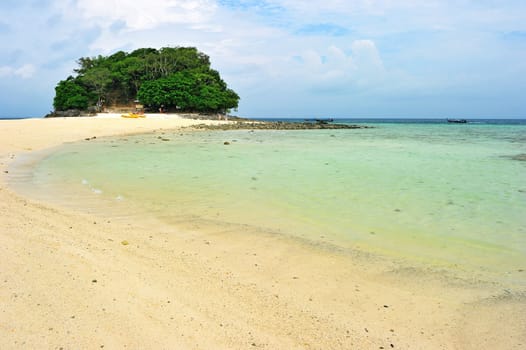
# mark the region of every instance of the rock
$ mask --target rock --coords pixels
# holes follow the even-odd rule
[[[212,125],[200,124],[193,127],[193,128],[209,130],[250,130],[251,132],[256,129],[263,130],[296,130],[319,129],[355,129],[372,128],[364,125],[356,125],[332,123],[295,122],[282,122],[280,121],[276,122],[243,120],[232,123],[216,125]]]
[[[90,106],[87,111],[90,116],[93,116],[97,114],[98,112],[98,108],[95,106]]]
[[[225,140],[224,145],[230,145],[230,142],[226,141]]]
[[[526,161],[526,154],[522,153],[523,154],[520,154],[510,157],[512,160],[522,161]]]
[[[58,118],[71,117],[92,116],[96,116],[98,111],[96,107],[90,107],[86,110],[82,110],[72,109],[64,111],[55,111],[51,112],[44,116],[44,118]]]
[[[125,240],[121,241],[121,244],[125,246],[130,244],[129,243],[129,242]]]
[[[81,116],[81,111],[76,109],[69,109],[71,110],[61,111],[55,111],[50,113],[43,117],[46,118],[54,118],[73,117],[77,117]]]

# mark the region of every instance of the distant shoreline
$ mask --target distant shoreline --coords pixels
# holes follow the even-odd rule
[[[424,118],[401,118],[391,117],[387,118],[377,117],[338,117],[334,119],[333,123],[342,123],[342,122],[359,124],[366,123],[382,124],[383,123],[393,123],[408,124],[417,123],[436,124],[447,123],[447,118],[438,118],[434,117]],[[467,120],[469,124],[515,125],[526,125],[526,116],[519,118],[462,118]],[[292,122],[294,123],[303,122],[307,119],[313,119],[305,117],[252,117],[244,118],[233,116],[228,116],[229,120],[264,122]],[[155,113],[146,113],[151,117],[157,118],[163,116],[173,116],[193,119],[191,118],[197,114],[190,113],[169,113],[165,114]],[[43,119],[45,116],[17,116],[15,117],[0,117],[1,120]],[[98,113],[96,117],[103,117],[109,115],[118,116],[122,113]],[[209,115],[199,115],[201,119],[205,120],[218,119]],[[82,117],[93,117],[95,116],[82,115]]]

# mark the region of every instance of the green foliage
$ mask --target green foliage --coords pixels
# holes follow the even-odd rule
[[[76,109],[83,110],[87,109],[90,101],[90,96],[88,92],[79,82],[79,81],[70,76],[65,80],[59,82],[55,89],[56,93],[53,103],[55,110],[61,110]]]
[[[204,72],[196,70],[185,70],[166,77],[146,82],[140,88],[137,96],[140,101],[145,104],[156,108],[163,106],[169,109],[175,109],[185,111],[212,112],[223,112],[238,106],[239,96],[233,91],[226,88],[226,84],[220,79],[219,75],[210,72]]]
[[[78,78],[94,92],[99,96],[103,97],[109,86],[113,81],[112,76],[112,72],[108,68],[104,67],[97,67],[89,70],[83,75]]]
[[[238,106],[239,96],[227,87],[217,71],[211,69],[209,57],[192,47],[166,47],[158,50],[151,48],[142,48],[129,53],[119,51],[107,57],[101,56],[80,58],[77,62],[79,66],[75,71],[76,75],[58,83],[54,103],[55,110],[63,110],[72,108],[85,109],[90,106],[130,105],[137,99],[146,105],[157,110],[160,106],[187,111],[212,112],[226,111]]]

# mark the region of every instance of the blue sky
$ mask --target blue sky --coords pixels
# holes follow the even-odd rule
[[[250,117],[472,117],[526,117],[526,0],[323,0],[133,0],[1,0],[0,12],[0,117],[42,116],[51,110],[55,84],[72,73],[79,57],[111,54],[118,50],[128,51],[141,47],[194,46],[211,57],[212,65],[241,97],[238,115]]]

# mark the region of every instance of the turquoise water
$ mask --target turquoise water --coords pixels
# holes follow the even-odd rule
[[[526,285],[526,235],[526,132],[526,125],[496,125],[478,124],[456,125],[440,123],[382,123],[368,123],[376,128],[351,130],[173,132],[91,140],[63,146],[35,166],[31,180],[36,191],[62,203],[83,204],[109,212],[156,216],[171,225],[187,222],[200,222],[218,226],[235,224],[246,230],[264,231],[330,243],[345,248],[359,249],[386,257],[450,270],[463,274],[485,274],[489,280],[505,279],[509,283]]]

